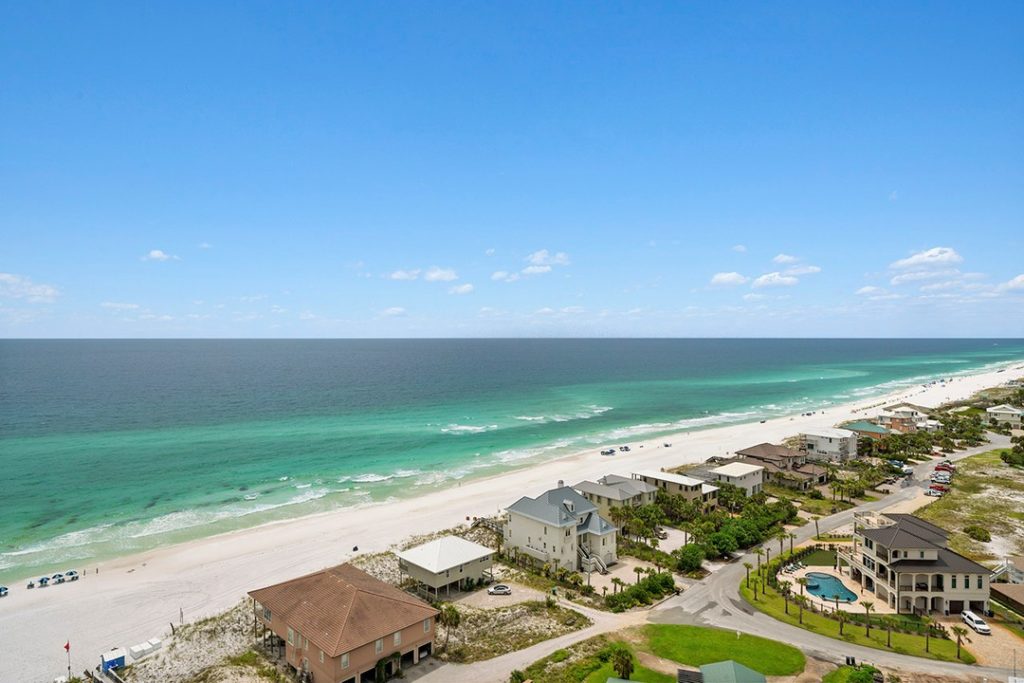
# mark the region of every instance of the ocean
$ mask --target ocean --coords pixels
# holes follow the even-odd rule
[[[0,347],[0,582],[72,568],[170,543],[320,511],[378,503],[570,453],[654,435],[801,412],[1024,358],[1024,340],[532,340],[6,340]]]

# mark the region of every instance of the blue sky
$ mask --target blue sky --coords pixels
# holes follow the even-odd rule
[[[0,238],[0,337],[698,336],[1024,336],[1024,4],[1009,3],[200,3],[3,3],[0,7]]]

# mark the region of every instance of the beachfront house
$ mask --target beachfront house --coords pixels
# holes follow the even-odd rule
[[[637,507],[655,503],[657,487],[640,480],[619,475],[610,474],[600,478],[595,482],[585,480],[578,483],[573,487],[585,498],[596,506],[600,515],[608,520],[612,518],[611,509],[619,507]]]
[[[1024,420],[1024,409],[1019,408],[1008,404],[997,405],[986,409],[986,417],[990,423],[994,422],[1000,424],[1009,424],[1011,428],[1020,429]]]
[[[264,643],[278,637],[284,644],[284,658],[297,673],[309,675],[314,683],[377,683],[377,664],[383,660],[384,681],[396,674],[399,669],[411,666],[432,653],[437,610],[425,602],[373,577],[350,564],[344,564],[249,592],[254,602],[254,619]]]
[[[801,433],[799,437],[801,448],[811,460],[838,462],[846,462],[857,457],[857,435],[850,430],[834,428],[827,428]]]
[[[895,432],[906,433],[912,433],[918,431],[933,431],[938,428],[939,423],[929,418],[929,408],[905,402],[901,402],[884,407],[877,416],[877,421],[879,425]]]
[[[608,566],[617,562],[616,527],[599,514],[597,506],[559,480],[558,487],[547,491],[536,498],[522,497],[506,509],[509,517],[503,531],[503,548],[516,556],[524,554],[553,567],[590,572],[596,571],[605,572]]]
[[[888,429],[880,425],[870,421],[863,420],[842,424],[841,427],[855,433],[860,437],[866,437],[874,440],[878,440],[891,433]]]
[[[718,487],[694,477],[656,470],[644,470],[632,473],[633,478],[651,485],[669,494],[681,496],[688,501],[698,501],[706,512],[715,509],[718,503]]]
[[[745,495],[749,497],[761,492],[763,487],[763,466],[734,461],[710,470],[709,473],[715,477],[715,481],[730,484],[744,491]]]
[[[927,613],[956,614],[969,609],[983,614],[989,607],[990,570],[948,548],[948,531],[912,515],[904,514],[855,513],[852,549],[839,550],[838,561],[840,568],[848,565],[851,578],[879,600],[900,613],[923,614]]]
[[[764,483],[770,483],[798,490],[805,490],[827,482],[827,470],[823,467],[807,461],[807,456],[805,452],[779,445],[768,443],[764,443],[736,451],[736,462],[764,467],[763,476]]]
[[[447,535],[409,549],[397,552],[400,574],[406,575],[436,599],[442,590],[449,596],[452,586],[458,589],[470,589],[482,582],[493,578],[492,569],[495,550],[453,535]]]

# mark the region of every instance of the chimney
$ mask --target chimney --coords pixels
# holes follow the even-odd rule
[[[557,486],[558,488],[562,488],[565,486],[564,482],[565,481],[560,479],[559,481],[558,479]]]

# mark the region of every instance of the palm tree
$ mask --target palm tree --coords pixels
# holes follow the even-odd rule
[[[774,537],[779,541],[779,552],[778,554],[781,559],[784,548],[784,542],[788,535],[784,528],[780,528],[775,532]]]
[[[844,625],[847,620],[849,615],[846,611],[842,610],[837,610],[836,615],[837,620],[839,624],[839,635],[842,636],[843,632]]]
[[[438,614],[437,621],[446,628],[445,650],[447,650],[449,639],[452,632],[457,629],[461,621],[461,615],[455,606],[449,603],[445,603],[441,607]]]
[[[862,606],[865,610],[866,622],[866,636],[870,638],[870,629],[871,625],[870,618],[870,613],[873,608],[873,601],[862,601]]]
[[[804,590],[808,582],[806,578],[801,577],[796,579],[797,584],[801,586],[801,596],[805,595],[804,594]]]
[[[926,614],[922,614],[920,618],[920,623],[924,628],[926,640],[926,652],[930,652],[930,634],[932,629],[931,625],[932,621],[931,617]]]
[[[894,619],[890,617],[884,617],[882,621],[887,630],[887,647],[891,649],[891,641],[892,629],[894,625]]]
[[[744,562],[743,565],[746,570],[746,587],[749,588],[750,586],[749,574],[754,565],[748,562]]]
[[[801,595],[802,596],[795,596],[794,601],[799,605],[799,624],[803,624],[802,620],[803,610],[806,603],[807,599]]]
[[[620,591],[623,584],[623,581],[617,577],[613,577],[611,581],[615,588],[614,592],[616,593]]]
[[[818,522],[821,516],[815,515],[810,518],[814,521],[815,527],[815,537],[816,539],[820,538],[820,533],[819,526]]]
[[[836,593],[833,597],[835,604],[835,610],[838,611],[839,607],[839,602],[840,596]]]
[[[644,570],[640,567],[634,567],[634,573],[635,571],[637,577],[636,581],[637,585],[640,581],[640,577]]]
[[[958,625],[951,627],[952,632],[956,635],[957,643],[957,652],[956,656],[959,660],[961,656],[961,648],[962,640],[968,633],[966,629]]]
[[[628,649],[624,646],[618,646],[612,653],[611,660],[612,666],[620,678],[628,680],[634,670],[633,660],[632,655]]]
[[[605,597],[607,594],[608,587],[609,586],[605,585],[603,586],[602,587],[602,597]]]
[[[757,548],[755,552],[757,556],[757,570],[760,575],[761,569],[761,559],[764,555],[764,550],[761,548]]]
[[[794,549],[793,544],[796,537],[796,533],[790,533],[788,534],[790,549],[789,547],[791,556],[792,555],[794,551]]]
[[[787,580],[782,580],[784,581],[779,582],[779,586],[784,598],[785,604],[785,612],[787,615],[789,614],[788,610],[789,598],[790,594],[791,582]]]

